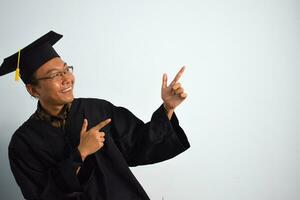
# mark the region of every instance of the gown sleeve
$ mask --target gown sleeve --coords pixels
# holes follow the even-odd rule
[[[124,156],[129,166],[145,165],[160,162],[169,159],[181,153],[190,147],[188,140],[182,128],[180,127],[179,122],[175,113],[174,112],[170,121],[162,104],[153,114],[149,123],[145,123],[139,119],[128,110],[123,107],[112,106],[112,127],[113,137],[117,145]]]
[[[75,169],[81,161],[79,153],[77,149],[70,153],[69,157],[66,158],[58,163],[54,166],[50,168],[44,165],[41,161],[40,157],[38,156],[24,144],[17,147],[9,147],[9,158],[11,169],[16,180],[16,181],[20,187],[22,192],[25,199],[34,200],[73,199],[80,199],[81,189],[78,179],[77,180]],[[18,142],[19,144],[22,142]]]

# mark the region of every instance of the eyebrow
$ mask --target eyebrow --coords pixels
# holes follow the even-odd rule
[[[51,69],[46,72],[46,74],[49,74],[54,71],[58,71],[60,69],[55,68],[53,69]],[[66,61],[63,66],[64,67],[68,66],[67,65]]]

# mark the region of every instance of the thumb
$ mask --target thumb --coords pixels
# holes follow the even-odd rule
[[[167,74],[165,73],[163,74],[162,83],[162,88],[166,88],[167,86]]]
[[[80,134],[82,137],[84,135],[87,130],[88,124],[88,120],[86,119],[84,119],[82,127]]]

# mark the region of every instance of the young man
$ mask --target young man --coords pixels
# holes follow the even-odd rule
[[[130,170],[128,166],[146,165],[169,159],[183,152],[190,146],[185,134],[179,125],[174,109],[186,98],[186,94],[178,81],[185,68],[182,68],[168,87],[167,82],[167,77],[164,73],[161,92],[163,103],[153,114],[150,122],[144,123],[125,108],[115,106],[106,100],[87,98],[74,98],[73,93],[74,82],[73,67],[66,64],[52,46],[63,36],[51,31],[17,53],[5,59],[0,68],[0,76],[15,71],[17,79],[19,72],[29,94],[38,100],[37,109],[31,117],[17,129],[12,137],[9,147],[9,157],[11,169],[25,199],[39,200],[70,199],[93,200],[131,200],[150,199],[147,195]]]

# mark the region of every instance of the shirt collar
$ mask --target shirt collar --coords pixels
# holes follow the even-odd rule
[[[63,128],[64,126],[70,110],[72,103],[69,103],[65,104],[62,110],[58,116],[53,116],[48,113],[41,105],[39,101],[38,100],[37,107],[37,108],[33,116],[35,118],[39,120],[42,120],[48,122],[54,127],[59,128]]]

